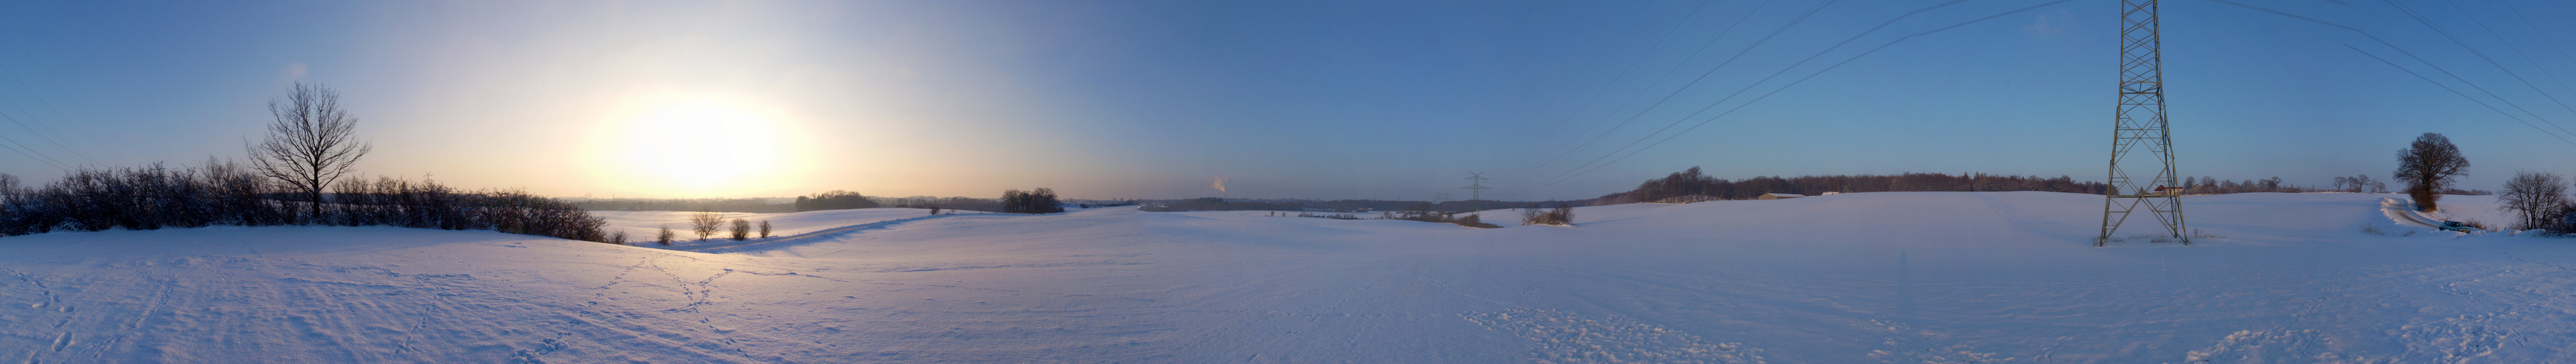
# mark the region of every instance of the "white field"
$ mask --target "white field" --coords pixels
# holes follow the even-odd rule
[[[2243,194],[2185,197],[2192,226],[2214,236],[2191,246],[2135,240],[2093,248],[2102,199],[2088,194],[2010,193],[1859,193],[1785,200],[1579,207],[1576,227],[1538,226],[1480,229],[1404,221],[1263,217],[1263,212],[1148,213],[1124,207],[1035,216],[989,214],[928,216],[918,209],[878,209],[765,215],[790,235],[751,243],[691,242],[678,251],[490,233],[367,227],[240,227],[52,234],[0,238],[0,362],[54,362],[1583,362],[1850,363],[1873,362],[2576,362],[2576,248],[2576,239],[2441,233],[2397,223],[2379,209],[2384,194]],[[2488,197],[2447,198],[2451,217],[2501,223]],[[678,220],[678,213],[603,213],[631,232]],[[2365,223],[2416,235],[2382,236],[2360,232]]]

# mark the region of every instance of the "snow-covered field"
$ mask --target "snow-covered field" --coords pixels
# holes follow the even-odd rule
[[[219,228],[46,234],[0,240],[0,360],[34,362],[628,362],[1593,362],[1842,363],[1865,362],[2576,362],[2576,257],[2576,240],[2425,232],[2400,237],[2363,233],[2369,223],[2394,232],[2429,230],[2397,223],[2379,209],[2386,194],[2240,194],[2184,198],[2193,227],[2213,236],[2190,246],[2134,240],[2093,248],[2101,196],[2010,191],[2005,193],[1859,193],[1785,200],[1579,207],[1576,227],[1538,226],[1480,229],[1404,221],[1264,217],[1262,212],[1149,213],[1121,207],[1036,216],[985,214],[928,216],[918,209],[879,209],[767,215],[786,236],[749,244],[715,241],[671,247],[629,247],[483,232],[331,227]],[[602,213],[637,237],[685,217],[677,213]],[[2449,217],[2503,224],[2486,197],[2453,196]]]

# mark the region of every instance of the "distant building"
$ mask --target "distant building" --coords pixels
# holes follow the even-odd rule
[[[1758,200],[1768,200],[1785,199],[1805,197],[1806,195],[1781,193],[1766,193],[1755,198]]]

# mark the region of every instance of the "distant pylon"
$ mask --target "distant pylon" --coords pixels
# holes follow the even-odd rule
[[[1482,186],[1481,182],[1490,178],[1481,177],[1481,172],[1471,172],[1471,176],[1465,179],[1477,181],[1469,186],[1461,188],[1471,190],[1471,197],[1470,201],[1478,200],[1482,199],[1480,194],[1482,190],[1491,189],[1490,187]]]
[[[2185,244],[2189,244],[2179,198],[2188,186],[2178,181],[2161,85],[2160,37],[2157,0],[2123,0],[2121,30],[2121,77],[2110,163],[2103,225],[2095,242],[2097,246],[2104,246],[2128,216],[2144,205],[2165,229],[2167,234]],[[2141,183],[2122,168],[2121,160],[2138,146],[2144,146],[2154,162],[2144,163],[2138,167],[2155,166],[2154,177]]]

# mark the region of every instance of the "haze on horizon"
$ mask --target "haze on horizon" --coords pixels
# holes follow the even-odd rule
[[[1421,199],[1465,185],[1467,172],[1483,172],[1506,200],[1587,199],[1695,165],[1718,177],[1975,172],[2101,180],[2115,75],[2117,1],[1968,1],[1879,25],[1924,5],[1800,0],[1583,4],[1540,2],[881,2],[373,3],[299,2],[202,3],[20,2],[0,6],[0,133],[17,153],[0,153],[0,170],[42,184],[69,167],[129,167],[236,157],[269,119],[264,105],[299,80],[337,87],[378,149],[358,167],[367,174],[433,177],[462,187],[523,187],[542,195],[607,197],[779,197],[839,189],[879,196],[994,196],[1004,189],[1050,187],[1071,198],[1293,197],[1339,199]],[[2237,180],[2280,176],[2294,184],[2322,186],[2334,176],[2387,176],[2396,150],[2422,132],[2446,133],[2476,165],[2461,187],[2492,190],[2516,170],[2573,172],[2576,78],[2576,4],[2518,0],[2477,3],[2310,2],[2256,5],[2365,33],[2212,1],[2165,2],[2163,44],[2175,143],[2183,175]],[[1934,33],[1897,39],[1996,14],[2006,15]]]

